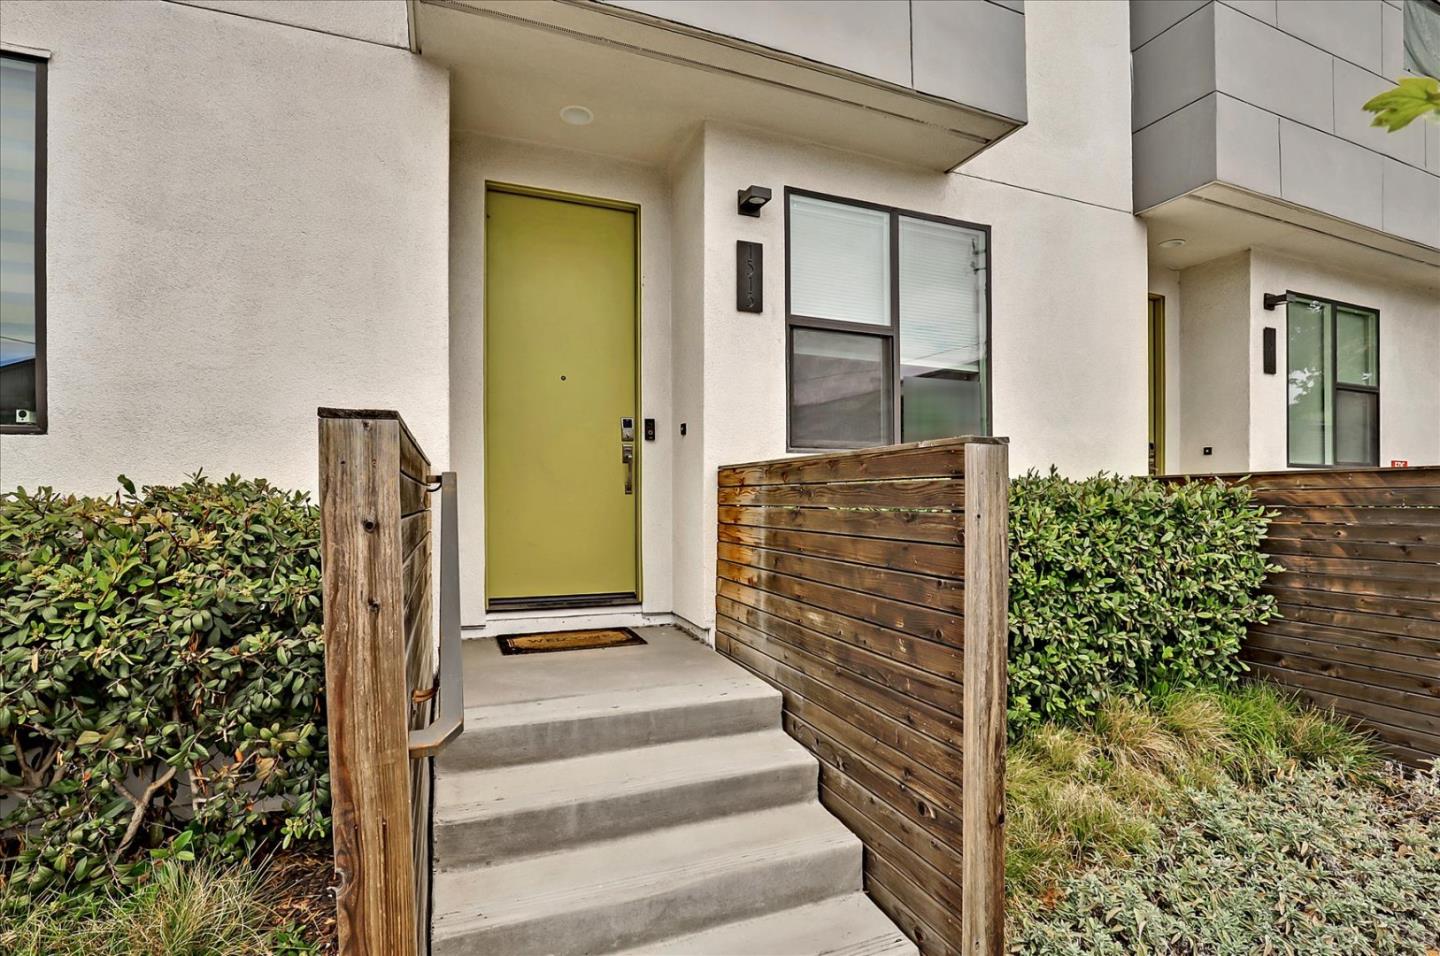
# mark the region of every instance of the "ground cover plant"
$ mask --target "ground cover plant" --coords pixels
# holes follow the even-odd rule
[[[1007,769],[1007,870],[1010,950],[1030,954],[1137,954],[1364,953],[1427,954],[1440,939],[1440,779],[1434,774],[1408,777],[1384,766],[1363,738],[1324,714],[1309,710],[1265,686],[1247,685],[1232,689],[1177,692],[1147,703],[1117,698],[1100,705],[1096,719],[1078,726],[1040,725],[1012,746]]]
[[[328,828],[328,758],[325,745],[317,509],[303,495],[282,491],[262,480],[210,480],[198,475],[180,485],[136,488],[122,477],[122,490],[105,499],[62,495],[47,489],[0,494],[0,865],[6,913],[24,912],[62,894],[76,906],[88,895],[110,900],[118,887],[142,885],[164,861],[239,861],[276,845],[324,837]]]
[[[288,859],[253,866],[244,862],[166,860],[152,869],[142,886],[112,885],[109,889],[83,896],[51,897],[31,907],[23,918],[0,924],[0,951],[15,956],[294,956],[314,956],[333,951],[314,941],[328,935],[313,925],[314,914],[296,914],[291,903],[295,864]]]
[[[1047,476],[1032,471],[1010,483],[1009,726],[1015,735],[1044,721],[1071,721],[1092,718],[1103,701],[1114,696],[1141,698],[1232,681],[1243,669],[1236,656],[1248,626],[1274,617],[1274,601],[1259,590],[1269,569],[1259,545],[1270,520],[1245,487],[1212,482],[1169,484],[1150,478],[1101,474],[1084,480],[1065,479],[1052,470]]]

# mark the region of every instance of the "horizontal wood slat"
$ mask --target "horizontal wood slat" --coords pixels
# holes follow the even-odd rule
[[[971,442],[965,439],[947,439],[874,449],[733,465],[719,468],[718,486],[730,486],[907,479],[934,477],[956,479],[964,477],[964,447]]]
[[[717,581],[717,600],[729,600],[766,613],[779,619],[817,631],[837,642],[864,648],[940,677],[957,682],[963,680],[963,656],[961,649],[923,640],[867,622],[832,613],[829,609],[813,607],[784,597],[722,579]]]
[[[855,537],[843,535],[735,525],[720,525],[718,529],[719,542],[853,562],[872,567],[927,574],[936,577],[963,578],[964,550],[959,545],[940,545]]]
[[[719,560],[820,583],[860,591],[877,590],[895,600],[933,608],[963,612],[963,585],[960,581],[839,561],[720,542],[718,546]]]
[[[721,468],[718,479],[716,648],[782,691],[785,729],[821,761],[821,800],[865,843],[865,888],[927,956],[999,956],[1002,942],[1004,681],[1008,473],[1003,442],[951,440]],[[979,528],[982,550],[966,545]],[[966,841],[974,841],[977,853],[963,853]]]
[[[917,507],[958,509],[963,507],[963,483],[944,478],[887,481],[817,482],[800,484],[723,486],[718,489],[719,504],[887,509]]]
[[[401,516],[410,516],[426,510],[430,507],[430,494],[429,487],[419,481],[402,474],[399,478],[398,483],[401,499]]]
[[[1391,487],[1331,488],[1317,487],[1256,489],[1258,494],[1263,494],[1265,503],[1270,507],[1293,506],[1312,508],[1317,506],[1372,507],[1440,507],[1440,485],[1429,486],[1401,486]]]
[[[893,600],[873,593],[850,590],[755,567],[719,560],[716,573],[720,578],[763,590],[817,607],[831,609],[842,614],[938,643],[962,645],[963,625],[961,616]]]
[[[1261,548],[1280,570],[1269,577],[1262,591],[1276,597],[1281,618],[1251,629],[1241,654],[1256,675],[1296,691],[1314,703],[1353,720],[1372,733],[1396,758],[1414,765],[1440,756],[1440,466],[1406,469],[1368,469],[1271,473],[1252,476],[1219,476],[1224,480],[1249,487],[1256,500],[1275,514]],[[1189,476],[1188,481],[1217,476]]]
[[[727,524],[840,534],[898,541],[912,541],[945,544],[959,544],[962,536],[958,515],[947,511],[832,509],[720,505],[718,511],[720,524]]]

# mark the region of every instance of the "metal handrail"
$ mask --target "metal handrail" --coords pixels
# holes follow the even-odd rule
[[[461,658],[461,635],[458,556],[458,520],[456,510],[456,472],[446,471],[440,477],[442,514],[441,519],[440,601],[439,616],[440,641],[439,658],[439,682],[440,714],[428,727],[410,731],[408,743],[409,756],[414,759],[434,756],[462,732],[464,723],[463,668]]]

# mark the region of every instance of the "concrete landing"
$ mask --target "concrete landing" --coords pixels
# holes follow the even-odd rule
[[[861,844],[817,802],[817,762],[780,729],[781,698],[777,691],[674,627],[637,628],[647,645],[528,655],[501,655],[494,640],[467,640],[464,649],[467,709],[465,732],[436,760],[433,951],[437,956],[468,954],[761,954],[805,956],[914,956],[916,950],[861,891]]]

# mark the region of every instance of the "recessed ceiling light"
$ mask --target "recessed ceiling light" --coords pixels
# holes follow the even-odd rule
[[[1158,242],[1159,248],[1174,249],[1182,247],[1186,244],[1187,240],[1180,238],[1173,238],[1164,240]]]
[[[572,105],[562,108],[559,115],[563,122],[575,126],[584,126],[590,124],[594,117],[592,111],[585,107],[577,105]]]

